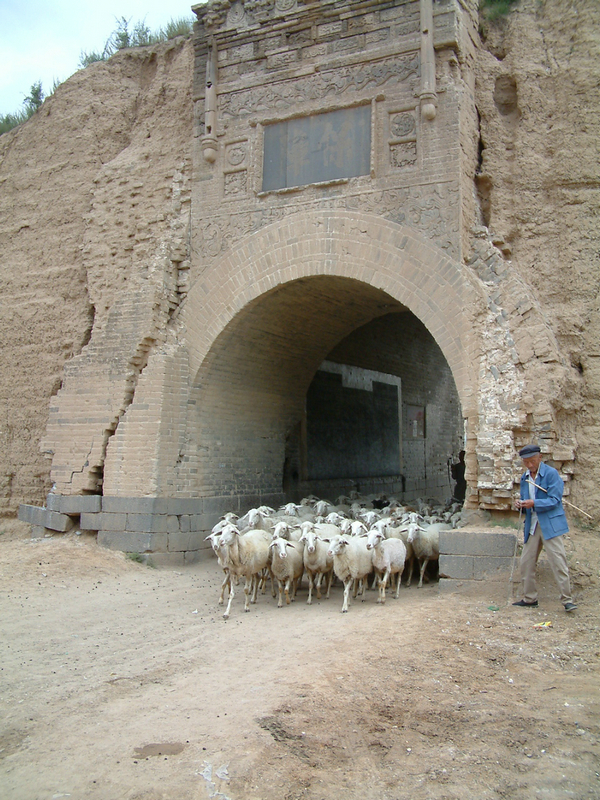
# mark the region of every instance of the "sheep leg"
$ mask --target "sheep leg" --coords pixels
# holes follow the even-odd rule
[[[344,583],[344,596],[342,608],[342,613],[348,612],[348,604],[350,592],[351,587],[353,583],[353,578],[348,578]]]
[[[381,577],[379,579],[379,594],[377,602],[385,605],[385,593],[386,585],[390,574],[389,569],[381,573]]]
[[[227,607],[223,615],[224,619],[228,619],[229,617],[232,601],[235,595],[234,590],[234,581],[230,581],[229,588],[229,598]]]
[[[278,579],[278,608],[281,608],[283,605],[283,587],[284,585],[282,581]]]
[[[423,578],[427,564],[429,560],[429,558],[425,557],[422,561],[420,565],[420,579],[418,584],[418,588],[421,588],[423,584]]]
[[[292,600],[295,595],[296,581],[292,581],[292,579],[288,577],[285,583],[284,590],[286,599],[286,603],[288,606],[291,602],[290,595],[290,590],[291,590]]]
[[[249,613],[250,610],[250,601],[253,588],[257,585],[254,581],[255,576],[249,576],[251,577],[246,577],[245,582],[244,591],[245,599],[244,610]]]
[[[406,586],[410,586],[412,579],[413,570],[414,562],[414,556],[411,556],[409,560],[409,572],[406,584]]]
[[[299,577],[295,580],[294,581],[294,586],[293,597],[295,598],[297,592],[301,585],[302,580],[304,573],[304,567],[301,572]]]
[[[397,577],[397,582],[395,595],[395,599],[399,599],[399,593],[401,586],[401,582],[402,574],[403,570],[398,572]]]
[[[317,594],[317,600],[321,600],[321,585],[323,577],[323,573],[319,571],[316,575],[316,579],[315,583]]]
[[[308,576],[309,588],[307,604],[312,604],[312,593],[314,581],[313,578],[313,574],[311,571],[307,571]],[[319,595],[316,596],[319,597]]]
[[[253,604],[257,604],[257,598],[259,587],[262,582],[262,578],[260,574],[254,574],[251,579],[251,591],[252,593],[250,602]]]
[[[329,599],[330,597],[330,591],[333,579],[333,569],[331,569],[328,574],[328,578],[327,589],[326,598]]]
[[[230,587],[230,593],[231,591],[231,577],[229,572],[225,569],[225,575],[221,587],[221,591],[218,602],[219,606],[224,604],[224,599],[225,587],[228,586]]]

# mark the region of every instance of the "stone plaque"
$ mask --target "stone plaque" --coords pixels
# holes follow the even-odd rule
[[[264,136],[264,156],[263,191],[305,185],[311,183],[370,174],[371,134],[371,105],[348,108],[265,126]]]

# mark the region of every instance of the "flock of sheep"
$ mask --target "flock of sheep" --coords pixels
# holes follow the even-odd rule
[[[370,575],[374,573],[379,592],[377,603],[385,603],[386,586],[396,581],[395,597],[398,598],[404,568],[408,566],[407,586],[411,584],[414,561],[418,560],[420,573],[418,587],[422,586],[427,563],[439,557],[439,530],[456,527],[460,515],[460,506],[456,503],[448,509],[429,505],[420,500],[412,507],[403,506],[395,500],[385,501],[357,497],[339,497],[335,504],[313,497],[304,498],[300,504],[289,503],[277,510],[264,506],[250,510],[242,518],[229,512],[217,523],[208,537],[224,575],[218,604],[224,604],[226,590],[230,594],[223,618],[228,619],[235,594],[234,586],[244,577],[245,610],[250,611],[250,603],[255,603],[260,589],[264,590],[270,577],[273,597],[278,585],[278,607],[283,606],[283,595],[288,605],[294,597],[304,573],[308,578],[308,604],[312,604],[313,590],[319,600],[323,584],[328,599],[334,574],[344,585],[342,612],[347,612],[351,588],[355,598],[364,591]]]

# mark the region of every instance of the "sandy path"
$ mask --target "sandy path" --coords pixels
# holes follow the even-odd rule
[[[2,654],[0,668],[0,797],[12,800],[88,799],[187,800],[217,797],[244,800],[399,798],[600,798],[600,685],[598,621],[598,534],[582,534],[571,543],[570,556],[581,609],[574,615],[563,614],[547,569],[542,565],[542,601],[537,611],[511,609],[505,597],[469,598],[439,594],[436,584],[403,590],[399,600],[376,606],[376,591],[341,615],[341,588],[329,600],[307,607],[305,589],[291,607],[278,609],[268,593],[245,615],[242,596],[235,599],[231,619],[225,623],[216,604],[221,576],[213,560],[183,570],[154,570],[74,537],[30,541],[19,534],[0,539],[0,622]],[[554,627],[538,632],[532,624],[550,619]]]

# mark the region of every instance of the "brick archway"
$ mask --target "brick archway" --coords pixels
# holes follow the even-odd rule
[[[450,366],[465,413],[471,409],[474,394],[469,366],[472,362],[464,310],[468,289],[460,264],[414,230],[372,215],[341,210],[297,213],[263,228],[245,239],[206,269],[191,288],[183,314],[192,380],[196,378],[218,337],[244,308],[277,287],[302,279],[317,276],[347,278],[378,290],[409,309],[425,325],[436,341]]]
[[[296,214],[260,230],[226,253],[200,276],[189,294],[183,315],[192,387],[187,439],[193,443],[180,476],[204,498],[235,493],[274,497],[280,490],[286,438],[300,417],[310,380],[329,351],[354,330],[389,312],[411,311],[429,331],[448,363],[466,416],[472,393],[462,311],[465,301],[461,267],[415,231],[373,216],[338,212]]]

